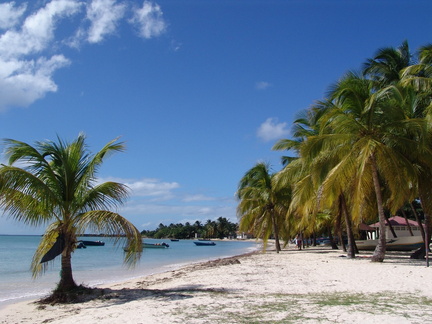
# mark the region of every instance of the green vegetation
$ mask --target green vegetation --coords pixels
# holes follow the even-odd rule
[[[327,96],[303,112],[294,122],[293,139],[283,139],[274,145],[273,150],[285,150],[295,155],[291,157],[282,157],[283,169],[271,175],[261,182],[245,180],[258,166],[253,167],[240,181],[238,194],[239,202],[238,213],[240,224],[264,238],[270,235],[261,228],[270,228],[271,221],[279,226],[272,226],[272,236],[280,237],[287,241],[300,233],[306,237],[324,233],[341,237],[343,232],[347,236],[350,249],[347,256],[354,257],[356,252],[354,237],[360,223],[379,220],[380,230],[379,242],[371,261],[380,262],[384,260],[386,247],[385,224],[387,215],[394,215],[417,200],[424,211],[429,243],[432,230],[432,201],[431,197],[432,185],[432,126],[432,45],[421,47],[416,56],[410,53],[408,43],[404,42],[399,48],[384,48],[379,50],[375,57],[366,61],[361,72],[348,72],[337,82],[331,86]],[[282,200],[275,200],[274,193],[288,190],[292,194]],[[265,215],[270,212],[276,201],[282,206],[277,213],[272,213],[274,220]],[[252,205],[251,191],[255,192],[255,205]],[[261,199],[256,192],[256,188],[261,188]]]
[[[276,187],[274,183],[274,177],[269,170],[269,166],[263,163],[258,163],[244,175],[240,182],[237,194],[240,201],[237,210],[240,217],[240,230],[247,232],[251,232],[257,237],[261,237],[265,244],[273,233],[274,236],[277,254],[281,250],[279,238],[280,229],[286,228],[283,224],[284,217],[287,213],[291,197],[291,191],[289,186]]]
[[[429,312],[424,312],[424,308],[432,306],[432,299],[422,298],[421,303],[416,295],[401,295],[389,292],[382,294],[349,294],[336,292],[331,293],[259,295],[249,295],[243,298],[241,304],[235,294],[226,295],[222,298],[231,298],[233,307],[227,307],[226,303],[222,304],[218,303],[218,294],[212,294],[212,303],[200,306],[198,315],[196,308],[191,311],[185,308],[173,310],[173,316],[186,319],[191,316],[201,318],[203,322],[222,323],[229,321],[233,323],[270,323],[274,324],[307,322],[324,323],[346,322],[350,319],[362,318],[365,322],[377,316],[402,316],[411,322],[419,322],[428,318]],[[191,291],[187,294],[197,296],[210,293],[201,291]],[[317,314],[327,314],[322,316]]]
[[[171,224],[167,226],[160,224],[158,228],[152,231],[146,230],[141,232],[142,235],[150,238],[165,238],[188,239],[192,239],[196,237],[203,238],[217,238],[222,239],[226,237],[236,237],[237,224],[233,223],[222,217],[220,217],[215,221],[208,220],[204,225],[201,222],[197,221],[193,224],[187,222],[184,224]]]
[[[109,210],[123,203],[128,195],[127,186],[115,182],[95,183],[96,174],[103,161],[112,153],[124,150],[124,145],[116,140],[111,141],[95,154],[90,154],[86,148],[84,135],[80,134],[77,139],[68,144],[59,139],[57,143],[51,141],[37,142],[34,146],[11,139],[5,141],[9,165],[0,167],[0,205],[12,218],[34,226],[49,224],[34,255],[32,263],[32,270],[34,277],[45,269],[48,261],[61,254],[61,264],[60,281],[56,290],[64,298],[64,293],[83,289],[74,282],[72,273],[71,256],[76,247],[77,238],[87,230],[115,235],[117,240],[125,239],[133,251],[141,250],[142,243],[141,234],[134,225],[120,215]],[[132,266],[139,258],[139,253],[127,252],[124,261]]]

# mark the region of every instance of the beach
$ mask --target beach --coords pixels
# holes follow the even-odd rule
[[[432,267],[427,268],[424,260],[411,260],[408,253],[388,252],[384,263],[370,263],[370,254],[362,254],[354,259],[348,259],[343,251],[312,247],[299,251],[292,247],[288,247],[278,254],[274,251],[261,252],[185,266],[176,270],[143,277],[117,284],[102,286],[96,291],[97,296],[83,303],[60,305],[41,305],[28,301],[10,305],[0,310],[0,324],[53,323],[59,324],[94,323],[151,323],[327,323],[423,323],[432,322]]]

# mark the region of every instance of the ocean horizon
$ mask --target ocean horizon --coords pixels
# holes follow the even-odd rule
[[[84,240],[101,240],[105,242],[105,246],[89,246],[84,249],[76,249],[72,256],[72,265],[74,278],[76,283],[92,287],[104,284],[111,284],[149,275],[177,269],[185,265],[238,255],[257,250],[261,246],[255,241],[217,240],[215,246],[195,246],[192,240],[180,240],[172,243],[169,239],[142,239],[147,243],[167,243],[170,247],[166,249],[144,249],[139,263],[133,268],[128,268],[123,262],[123,243],[114,246],[114,239],[109,237],[91,237],[85,236]],[[59,280],[60,264],[60,257],[56,258],[49,266],[47,271],[33,280],[30,268],[32,258],[42,235],[0,235],[0,307],[23,300],[40,298],[50,293],[56,286]]]

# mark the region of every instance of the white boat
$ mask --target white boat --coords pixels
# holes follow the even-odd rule
[[[423,246],[424,242],[421,236],[404,236],[406,237],[391,238],[386,240],[386,251],[410,251],[415,250]],[[355,240],[358,250],[374,250],[378,244],[379,240],[375,239],[376,240]]]

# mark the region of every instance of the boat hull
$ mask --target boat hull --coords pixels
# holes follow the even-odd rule
[[[104,246],[105,244],[105,242],[101,241],[92,241],[91,241],[82,240],[78,242],[82,242],[85,246]]]
[[[150,243],[143,243],[143,247],[146,248],[160,248],[165,249],[163,248],[168,248],[169,246],[168,244],[163,242],[164,243],[158,243],[154,244]]]
[[[386,244],[386,251],[410,251],[415,250],[423,246],[424,244],[423,240],[421,236],[410,236],[408,237],[401,237],[397,238],[387,239]],[[356,243],[358,250],[374,250],[378,244],[379,240],[357,240]]]
[[[199,242],[195,242],[193,243],[197,246],[213,246],[217,244],[213,242],[200,241]]]
[[[164,249],[169,248],[169,245],[167,243],[163,242],[161,243],[143,243],[143,249],[149,249],[147,248],[156,249]],[[126,252],[130,251],[129,250],[129,249],[125,247],[125,248],[122,249]],[[142,251],[143,250],[139,251],[142,252]]]

